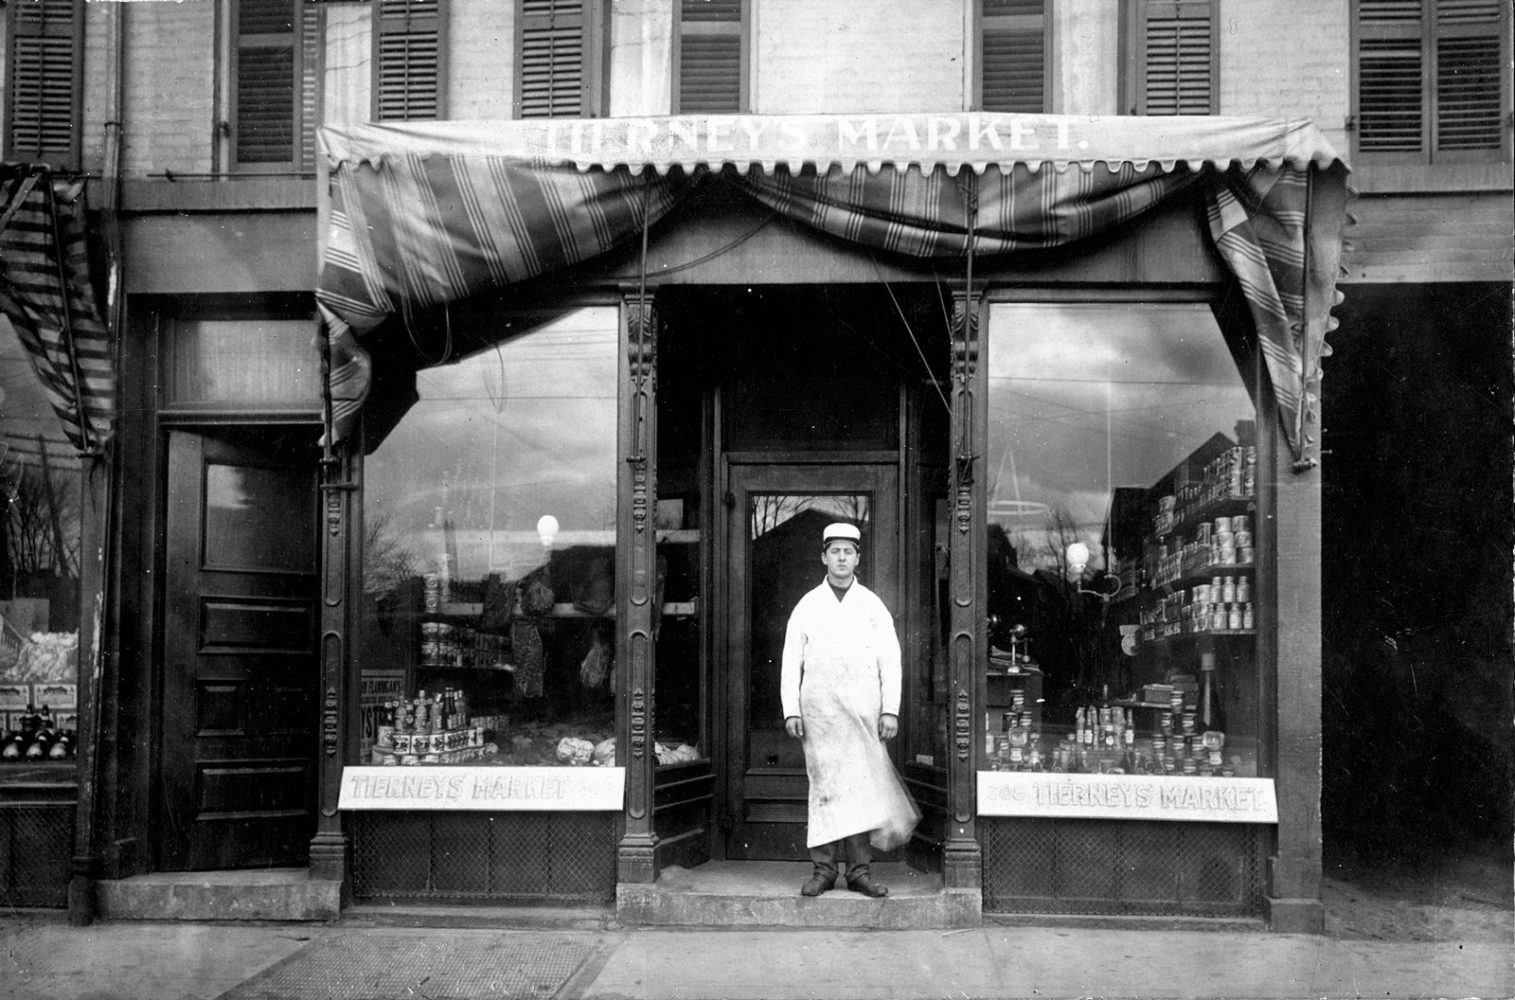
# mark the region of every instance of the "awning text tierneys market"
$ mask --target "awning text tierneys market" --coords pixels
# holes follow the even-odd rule
[[[612,153],[654,160],[709,160],[730,157],[755,159],[797,157],[822,151],[831,156],[885,161],[957,153],[1060,154],[1088,148],[1089,143],[1075,135],[1071,119],[966,115],[862,116],[825,119],[743,116],[698,116],[650,119],[571,119],[545,122],[547,147],[543,154],[551,158],[598,158]]]

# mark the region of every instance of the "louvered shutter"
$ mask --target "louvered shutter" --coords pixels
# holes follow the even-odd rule
[[[1507,15],[1506,0],[1358,0],[1356,58],[1358,153],[1409,162],[1450,162],[1495,159],[1503,154],[1507,141],[1507,40],[1502,19]]]
[[[571,117],[586,115],[587,52],[589,43],[588,13],[584,0],[520,0],[517,105],[520,118]]]
[[[726,113],[742,111],[744,0],[681,0],[676,111],[683,113]]]
[[[1507,0],[1440,0],[1436,5],[1436,37],[1433,129],[1435,156],[1446,160],[1446,154],[1501,150],[1505,143],[1508,90],[1503,76],[1510,58],[1502,50],[1508,35],[1501,26],[1501,15],[1509,10]]]
[[[82,6],[77,0],[15,0],[12,5],[8,67],[5,146],[7,160],[47,163],[58,168],[77,168],[79,155],[78,126],[80,100],[79,57],[81,52]]]
[[[237,0],[235,33],[236,51],[234,122],[234,158],[238,165],[295,165],[301,142],[300,106],[296,72],[301,53],[297,45],[298,27],[304,23],[298,10],[299,0]]]
[[[300,162],[302,171],[312,173],[316,171],[316,130],[320,119],[319,96],[321,92],[321,52],[322,38],[321,25],[322,9],[319,4],[306,2],[301,5],[301,80],[300,115],[302,140]]]
[[[379,0],[375,36],[374,120],[436,120],[443,117],[443,94],[445,46],[446,0]]]
[[[1041,0],[983,0],[979,59],[981,86],[980,108],[993,112],[1046,113],[1047,74],[1045,1]]]
[[[1207,115],[1213,112],[1216,87],[1214,76],[1215,41],[1212,0],[1149,0],[1145,5],[1142,29],[1143,47],[1143,70],[1140,82],[1141,98],[1138,112],[1147,115]]]

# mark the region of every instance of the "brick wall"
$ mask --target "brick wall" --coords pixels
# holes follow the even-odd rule
[[[323,121],[335,123],[367,122],[371,119],[372,56],[371,5],[331,4],[326,8],[326,25],[322,113]]]
[[[667,114],[672,105],[672,34],[675,0],[618,0],[612,6],[611,21],[612,59],[610,73],[610,115],[618,117],[646,116]]]
[[[1222,0],[1220,7],[1220,114],[1227,115],[1311,118],[1339,151],[1349,150],[1344,123],[1350,107],[1350,14],[1348,0],[1272,0],[1264,4],[1253,0]]]
[[[752,109],[759,113],[858,113],[908,110],[946,112],[964,109],[964,47],[966,3],[956,0],[760,0],[754,15],[756,67]]]
[[[511,0],[454,0],[450,7],[449,40],[450,77],[448,91],[448,117],[456,119],[507,119],[513,116],[515,5]]]
[[[212,171],[216,115],[214,106],[217,40],[216,2],[130,4],[125,19],[127,81],[124,90],[124,114],[125,134],[123,167],[128,176],[172,171],[180,173],[206,173]]]

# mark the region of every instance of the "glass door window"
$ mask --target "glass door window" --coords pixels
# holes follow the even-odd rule
[[[802,596],[826,579],[821,556],[824,527],[839,520],[859,525],[863,537],[857,580],[877,593],[898,619],[898,581],[893,578],[897,552],[894,468],[876,466],[765,466],[735,467],[731,477],[735,503],[728,523],[731,564],[728,605],[728,806],[734,821],[726,848],[729,859],[788,860],[804,858],[808,791],[802,743],[785,733],[780,687],[782,653],[789,615]]]

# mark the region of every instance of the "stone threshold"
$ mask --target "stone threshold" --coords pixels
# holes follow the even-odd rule
[[[164,872],[96,882],[97,915],[106,920],[262,921],[336,921],[341,915],[341,881],[312,878],[308,868],[278,868],[272,869],[193,872]]]

